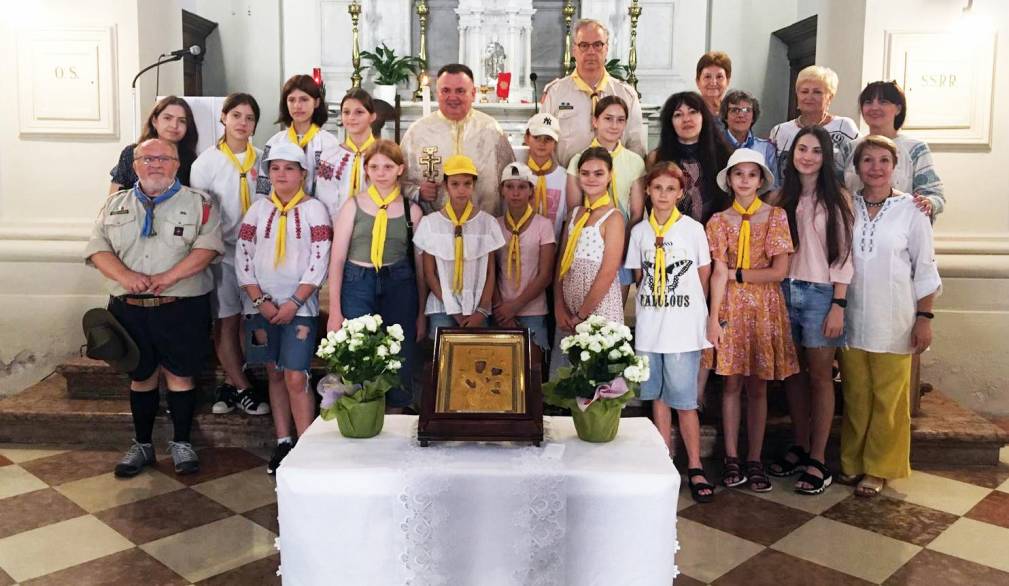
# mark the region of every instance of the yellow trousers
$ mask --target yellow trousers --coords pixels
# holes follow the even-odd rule
[[[844,406],[841,439],[841,466],[843,474],[852,475],[866,474],[885,479],[905,478],[910,475],[910,430],[909,381],[912,355],[868,352],[856,349],[844,349],[841,356]]]

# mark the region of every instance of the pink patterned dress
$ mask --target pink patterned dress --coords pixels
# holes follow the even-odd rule
[[[571,267],[561,280],[563,298],[568,310],[573,314],[580,308],[600,271],[604,250],[604,242],[599,227],[617,208],[613,208],[593,224],[586,224],[580,232]],[[624,320],[621,291],[618,278],[616,274],[600,304],[591,311],[592,315],[600,315],[608,320],[623,324]],[[572,231],[575,220],[581,215],[581,207],[574,209],[568,228],[568,234]]]
[[[791,333],[787,309],[781,293],[780,283],[738,283],[732,280],[728,284],[718,317],[727,323],[721,346],[718,350],[716,372],[722,375],[755,375],[764,380],[781,380],[799,371],[797,355]],[[762,269],[770,267],[773,256],[793,252],[786,212],[781,208],[764,204],[751,220],[751,269]],[[735,272],[741,216],[731,209],[713,215],[706,227],[712,260],[726,262],[733,276]],[[710,354],[705,357],[703,367],[712,367]]]

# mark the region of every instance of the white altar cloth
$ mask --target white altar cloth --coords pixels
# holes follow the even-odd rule
[[[277,474],[282,579],[286,586],[330,585],[419,585],[484,586],[540,584],[547,585],[670,585],[675,576],[676,508],[680,479],[655,428],[647,418],[622,418],[618,437],[607,445],[578,441],[570,417],[545,417],[546,440],[542,447],[505,443],[436,443],[422,449],[416,441],[416,416],[386,415],[383,433],[372,439],[348,439],[340,435],[335,421],[316,420],[284,461]]]

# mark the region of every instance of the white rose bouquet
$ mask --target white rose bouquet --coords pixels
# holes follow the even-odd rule
[[[316,355],[326,361],[329,374],[318,384],[318,392],[322,395],[321,412],[323,419],[327,420],[338,417],[343,432],[343,421],[339,416],[362,404],[383,400],[381,413],[384,413],[384,395],[399,384],[398,372],[402,366],[401,352],[404,339],[402,327],[397,324],[383,327],[380,315],[365,315],[357,318],[344,321],[339,331],[331,332],[320,342]],[[378,407],[372,406],[368,411],[376,411]]]

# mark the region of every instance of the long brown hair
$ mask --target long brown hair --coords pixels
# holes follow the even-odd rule
[[[193,112],[188,103],[182,98],[173,95],[162,98],[154,107],[147,118],[143,131],[137,141],[138,145],[149,139],[160,138],[153,123],[168,106],[179,106],[184,110],[186,118],[186,133],[177,145],[180,155],[185,151],[192,155],[191,159],[195,158],[198,139],[198,133]]]
[[[293,122],[286,101],[289,94],[296,90],[301,90],[314,99],[319,99],[319,105],[313,110],[311,122],[321,127],[328,119],[328,108],[319,86],[311,76],[303,74],[296,74],[286,81],[282,89],[276,123],[290,126]]]

